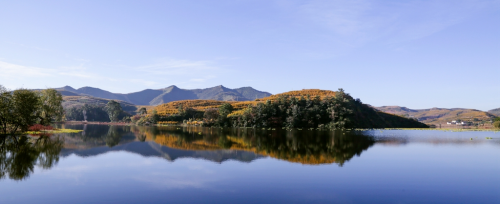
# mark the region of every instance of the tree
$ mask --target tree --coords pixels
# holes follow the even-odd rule
[[[500,121],[497,121],[493,123],[493,127],[499,129],[500,129]]]
[[[228,120],[227,117],[233,110],[233,109],[232,105],[228,103],[225,103],[221,105],[218,110],[219,114],[218,122],[220,126],[224,126],[225,127],[229,126]]]
[[[233,107],[232,105],[228,103],[226,103],[222,104],[219,108],[219,115],[226,117],[227,117],[227,115],[231,113],[233,111]]]
[[[105,109],[108,114],[109,118],[112,121],[110,122],[118,121],[118,116],[121,114],[122,110],[122,109],[119,103],[113,100],[111,100],[106,104]]]
[[[0,134],[15,134],[18,132],[26,132],[30,126],[39,123],[42,125],[49,125],[54,120],[62,120],[63,115],[62,100],[62,95],[53,89],[49,89],[41,91],[33,91],[26,89],[19,89],[11,92],[0,85]]]
[[[142,118],[140,115],[135,115],[131,117],[131,121],[132,123],[136,123],[138,121]]]
[[[219,111],[218,113],[217,109],[211,108],[206,110],[203,117],[204,117],[204,125],[209,126],[213,126],[219,117]]]
[[[144,115],[147,114],[147,109],[145,107],[141,107],[143,108],[140,108],[138,112],[140,115]]]
[[[40,92],[40,101],[41,105],[40,120],[40,124],[44,125],[48,125],[53,121],[61,121],[64,114],[64,109],[63,111],[62,103],[63,99],[61,94],[54,89],[45,89]]]
[[[157,112],[155,108],[152,112],[151,118],[151,122],[154,124],[155,124],[157,123],[159,119],[159,114],[158,116]]]
[[[12,119],[12,108],[13,110],[12,96],[10,92],[4,87],[0,84],[0,123],[1,129],[0,134],[7,134],[7,129]]]
[[[185,115],[185,111],[182,104],[181,103],[178,107],[178,115],[183,116]]]
[[[12,107],[11,120],[9,121],[11,125],[10,129],[10,133],[13,134],[19,130],[23,132],[27,131],[28,127],[36,123],[39,118],[39,115],[41,111],[41,106],[40,102],[39,95],[33,91],[25,89],[15,90],[12,94]]]
[[[329,127],[333,129],[343,129],[348,127],[349,125],[350,119],[349,119],[353,112],[352,108],[351,107],[351,103],[352,97],[348,94],[345,93],[343,89],[340,88],[333,99],[331,99],[331,103],[329,106],[328,110],[330,114],[330,117],[332,121],[330,122]]]

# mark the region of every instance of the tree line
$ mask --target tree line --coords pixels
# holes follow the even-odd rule
[[[11,91],[0,85],[0,134],[4,135],[8,134],[13,135],[17,133],[28,131],[30,127],[36,124],[48,126],[52,123],[67,120],[92,121],[118,121],[127,117],[130,120],[129,114],[123,111],[120,103],[113,100],[109,101],[105,106],[99,106],[86,104],[81,107],[75,107],[64,110],[62,105],[63,99],[62,95],[55,89],[46,89],[38,91],[37,90],[19,89]]]
[[[35,91],[26,89],[21,89],[10,91],[1,85],[0,86],[0,134],[14,134],[27,131],[29,127],[35,124],[48,125],[55,121],[61,121],[63,117],[64,111],[61,104],[63,100],[60,93],[53,89],[47,89],[39,91]]]
[[[121,121],[126,122],[130,122],[130,114],[124,111],[123,110],[119,102],[111,100],[105,105],[85,104],[79,107],[73,107],[65,109],[65,120],[70,121],[89,121],[110,122],[116,122]]]

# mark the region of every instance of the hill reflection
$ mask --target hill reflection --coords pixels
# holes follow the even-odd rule
[[[295,130],[291,131],[279,130],[264,130],[244,128],[202,128],[198,127],[178,128],[159,128],[135,127],[131,129],[138,135],[143,135],[147,141],[153,141],[161,145],[173,148],[185,150],[219,150],[223,149],[248,151],[257,154],[297,163],[308,164],[323,164],[336,163],[341,166],[347,161],[356,155],[360,155],[362,151],[366,150],[376,142],[372,137],[365,136],[360,133],[323,131],[303,131]]]
[[[65,148],[62,155],[68,155],[72,153],[82,156],[91,156],[100,154],[104,152],[121,150],[134,152],[142,155],[163,157],[171,161],[181,157],[200,158],[216,162],[222,162],[231,159],[246,162],[265,156],[302,164],[326,164],[335,163],[341,166],[355,156],[367,149],[375,143],[374,139],[359,132],[306,131],[295,130],[291,131],[279,130],[266,130],[242,128],[231,128],[173,127],[111,126],[88,125],[71,128],[82,128],[84,132],[76,134],[65,134]],[[148,144],[130,144],[133,142],[144,142]],[[154,145],[160,145],[160,149]],[[176,154],[172,153],[175,149]],[[150,152],[158,152],[153,154]],[[104,148],[106,146],[111,148]]]

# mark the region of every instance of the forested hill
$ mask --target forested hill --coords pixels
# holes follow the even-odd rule
[[[400,116],[379,111],[368,105],[363,103],[358,99],[353,99],[350,95],[345,93],[341,89],[337,92],[326,90],[310,89],[308,90],[292,91],[267,97],[253,101],[235,102],[227,102],[211,100],[188,100],[171,102],[157,106],[154,108],[160,116],[159,120],[164,123],[181,122],[188,119],[203,119],[204,126],[245,127],[252,127],[263,128],[276,127],[299,128],[320,128],[322,127],[336,129],[349,128],[426,128],[428,126],[414,119]]]
[[[77,89],[67,86],[55,89],[58,91],[64,96],[89,96],[107,99],[118,100],[137,105],[159,105],[173,101],[199,99],[213,100],[232,101],[247,101],[270,96],[271,93],[259,91],[250,87],[244,87],[235,89],[231,89],[221,85],[219,86],[203,89],[182,89],[175,86],[171,86],[161,89],[148,89],[137,92],[124,94],[114,93],[94,87],[84,87]]]

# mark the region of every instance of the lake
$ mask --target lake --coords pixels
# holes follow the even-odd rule
[[[1,174],[0,187],[1,203],[489,203],[500,203],[500,132],[457,132],[430,130],[375,130],[342,132],[313,130],[251,129],[243,128],[155,127],[93,125],[65,125],[65,128],[80,129],[84,132],[51,135],[35,142],[37,136],[20,141],[18,147],[3,147],[0,156]]]

